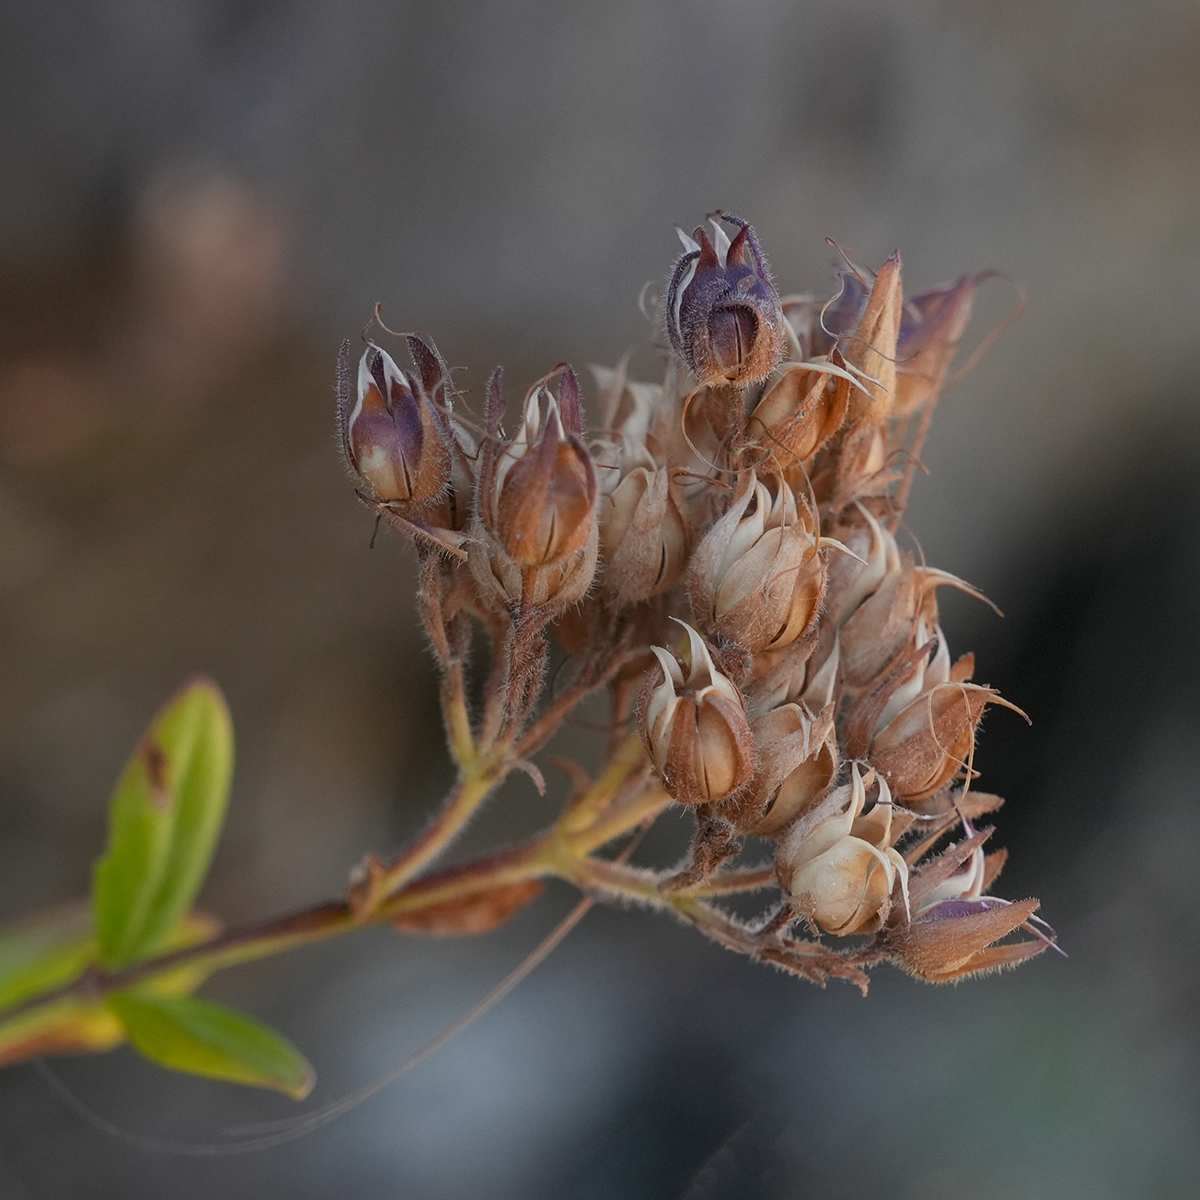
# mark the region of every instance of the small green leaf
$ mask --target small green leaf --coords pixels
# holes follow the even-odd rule
[[[96,936],[101,963],[110,968],[120,967],[162,948],[190,907],[204,879],[223,822],[233,763],[233,735],[229,713],[218,687],[202,679],[185,687],[155,718],[126,767],[110,805],[108,846],[94,871],[93,900]]]
[[[95,949],[90,912],[86,904],[76,903],[28,918],[0,930],[0,1010],[4,1010],[38,993],[51,990],[72,980],[94,959]]]
[[[311,1091],[315,1077],[310,1065],[290,1042],[263,1024],[247,1016],[193,996],[174,997],[128,992],[108,996],[106,1003],[117,1016],[134,1047],[146,1057],[168,1068],[237,1083],[274,1089],[301,1100]]]

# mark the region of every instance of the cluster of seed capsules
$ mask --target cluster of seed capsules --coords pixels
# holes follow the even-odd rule
[[[437,561],[458,606],[495,630],[506,623],[550,629],[566,655],[610,687],[614,726],[636,722],[650,762],[667,794],[696,811],[698,830],[690,861],[666,886],[693,887],[739,851],[748,835],[772,841],[787,917],[827,936],[872,935],[894,960],[923,979],[945,980],[1018,962],[1046,948],[1033,899],[1012,903],[985,895],[1004,861],[972,823],[1002,801],[969,789],[975,730],[995,691],[972,681],[973,657],[952,658],[938,620],[937,589],[969,585],[920,561],[896,538],[913,462],[967,321],[979,275],[904,300],[898,255],[874,273],[847,267],[833,299],[778,295],[753,229],[742,220],[717,212],[689,237],[657,307],[666,375],[661,383],[636,382],[625,368],[593,368],[602,420],[587,440],[578,377],[564,363],[529,388],[513,433],[506,433],[500,371],[490,379],[482,423],[461,412],[447,366],[428,341],[409,335],[413,374],[371,343],[351,381],[348,344],[343,351],[340,424],[344,452],[364,501]],[[541,675],[507,704],[528,720],[541,685]],[[996,944],[1020,926],[1034,939]]]

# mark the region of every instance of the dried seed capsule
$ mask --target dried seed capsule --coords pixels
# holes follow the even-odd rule
[[[850,552],[833,556],[829,564],[824,626],[832,630],[843,625],[892,572],[899,571],[903,565],[900,552],[894,537],[863,504],[857,503],[852,514],[854,521],[835,528],[832,535]]]
[[[526,397],[520,426],[512,438],[503,439],[500,427],[504,406],[498,370],[493,376],[488,388],[488,433],[476,490],[475,537],[469,548],[469,565],[486,603],[497,605],[523,603],[560,608],[581,599],[592,582],[597,558],[596,502],[598,493],[595,465],[581,439],[582,421],[578,386],[569,367],[561,367],[534,386]],[[548,388],[555,376],[561,377],[557,397]]]
[[[886,420],[892,413],[895,400],[897,344],[902,306],[901,269],[899,254],[895,253],[882,266],[875,278],[866,304],[856,325],[839,339],[839,348],[847,364],[861,379],[865,390],[853,392],[850,403],[849,421],[852,425],[864,421],[877,422]]]
[[[671,347],[702,384],[728,383],[741,386],[765,380],[779,361],[784,349],[784,318],[761,249],[751,227],[740,219],[719,213],[709,215],[714,234],[712,241],[700,226],[691,237],[678,230],[686,252],[678,259],[667,291],[665,320]],[[722,219],[740,228],[731,242],[722,226]]]
[[[843,366],[836,350],[829,361],[786,364],[779,379],[767,390],[750,415],[747,425],[748,436],[759,445],[766,456],[765,465],[779,471],[785,471],[811,458],[826,440],[840,428],[847,414],[851,389],[859,385]]]
[[[816,808],[796,822],[781,842],[775,858],[780,881],[796,912],[829,933],[837,935],[872,932],[882,927],[896,904],[907,915],[907,865],[895,849],[886,844],[891,825],[862,818],[866,797],[865,781],[855,765],[850,783],[834,790]],[[882,788],[875,808],[890,807],[890,795]]]
[[[687,562],[691,533],[686,503],[671,471],[663,467],[638,466],[621,476],[614,491],[601,499],[599,513],[601,551],[605,561],[604,589],[620,605],[635,603],[668,590],[680,577]]]
[[[716,667],[706,644],[695,630],[681,622],[689,638],[682,669],[675,656],[661,647],[651,647],[660,665],[649,672],[638,708],[639,729],[645,747],[668,792],[680,803],[699,804],[719,801],[741,789],[754,774],[754,743],[742,697],[734,683]]]
[[[521,567],[546,566],[568,557],[584,546],[590,531],[598,486],[592,461],[576,431],[565,431],[557,400],[544,389],[537,389],[527,398],[522,422],[515,437],[501,449],[497,457],[493,493],[496,534],[510,558]]]
[[[788,703],[756,716],[751,725],[755,740],[758,765],[750,783],[740,795],[722,805],[719,811],[738,831],[774,838],[818,802],[829,788],[837,771],[839,759],[831,703],[815,717],[801,704]]]
[[[1044,951],[1053,943],[1041,933],[1036,939],[999,946],[992,944],[1021,927],[1029,928],[1039,903],[1035,898],[1012,903],[992,896],[972,899],[949,900],[933,906],[907,925],[889,933],[888,945],[897,962],[911,974],[929,982],[947,982],[976,973],[1011,967]]]
[[[604,564],[601,588],[619,606],[635,603],[668,590],[681,576],[690,551],[691,526],[686,499],[678,482],[679,472],[660,465],[647,443],[656,397],[647,393],[644,385],[625,383],[622,370],[607,381],[597,372],[603,384],[608,382],[611,436],[593,446],[600,491],[598,514],[601,553]],[[615,419],[625,393],[631,402],[622,420]]]
[[[973,684],[946,682],[926,690],[903,709],[872,739],[868,759],[888,781],[894,793],[903,800],[917,800],[931,795],[950,781],[966,764],[974,741],[975,731],[987,703],[997,695],[992,689]]]
[[[420,506],[437,499],[444,491],[451,477],[451,442],[446,419],[420,382],[405,375],[387,353],[371,344],[360,361],[357,380],[357,398],[351,409],[341,400],[340,429],[346,459],[372,499],[385,504]]]
[[[805,631],[818,612],[824,591],[825,567],[819,552],[814,520],[807,506],[800,506],[788,485],[777,479],[774,495],[751,474],[728,512],[714,524],[693,555],[688,572],[688,592],[696,622],[755,653],[779,650],[794,643]]]

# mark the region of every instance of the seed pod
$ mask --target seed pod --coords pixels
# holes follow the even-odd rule
[[[443,495],[421,510],[421,517],[430,526],[443,531],[460,533],[466,529],[470,518],[475,485],[474,467],[478,457],[474,438],[456,417],[449,402],[452,389],[449,369],[434,347],[417,335],[409,334],[406,339],[424,391],[445,421],[450,433],[449,443],[451,466],[449,483]],[[462,538],[450,537],[449,541],[461,544]]]
[[[665,468],[648,469],[639,466],[621,480],[615,492],[600,502],[600,544],[607,565],[603,579],[605,589],[619,606],[637,602],[666,591],[680,578],[687,561],[690,539],[690,524],[685,501],[675,481],[675,473]]]
[[[855,765],[850,783],[834,790],[809,813],[797,820],[782,840],[776,854],[776,867],[780,882],[796,912],[826,932],[837,935],[872,932],[882,927],[896,904],[907,914],[907,865],[895,849],[866,839],[880,832],[874,823],[860,822],[866,798],[864,780]],[[882,790],[878,803],[890,803],[890,798]]]
[[[686,252],[677,261],[668,287],[665,317],[668,336],[673,350],[703,385],[725,383],[741,386],[765,380],[779,361],[784,349],[783,315],[764,257],[751,227],[740,219],[719,213],[709,215],[714,234],[712,241],[700,226],[691,237],[678,230]],[[740,228],[731,242],[720,223],[723,219]]]
[[[919,800],[936,792],[965,767],[984,707],[997,695],[992,689],[973,684],[947,682],[925,691],[898,713],[871,741],[869,760],[886,779],[897,797],[902,800]]]
[[[541,567],[566,559],[582,548],[590,532],[597,492],[594,464],[575,431],[565,431],[557,400],[546,389],[535,389],[527,399],[522,421],[515,437],[498,452],[492,491],[495,532],[509,556],[520,567]]]
[[[922,622],[927,630],[937,625],[936,588],[949,585],[976,597],[980,594],[968,584],[949,573],[926,567],[916,567],[906,554],[899,569],[890,571],[876,591],[864,601],[844,623],[839,633],[842,655],[842,682],[850,689],[864,688],[886,668],[908,644],[925,645],[931,634],[914,632]]]
[[[357,379],[357,397],[352,407],[348,405],[349,396],[339,397],[339,426],[346,459],[370,497],[379,503],[419,507],[441,497],[451,478],[451,440],[445,416],[420,382],[405,375],[387,353],[371,343],[360,361]]]
[[[689,639],[681,667],[675,656],[661,647],[651,647],[660,665],[648,672],[638,707],[639,733],[666,790],[680,803],[701,804],[722,800],[743,787],[754,774],[754,744],[742,696],[730,679],[718,670],[702,637],[681,621]]]
[[[783,472],[810,459],[841,426],[846,417],[851,389],[857,385],[852,375],[845,371],[840,355],[835,350],[829,361],[786,364],[778,380],[764,393],[747,421],[747,435],[766,455],[762,468]]]
[[[899,570],[902,564],[899,550],[891,532],[884,528],[867,507],[859,503],[854,508],[858,518],[852,526],[835,529],[833,536],[843,543],[851,553],[834,556],[829,566],[826,599],[826,625],[839,627],[849,619],[866,598],[877,589],[889,573]]]
[[[601,554],[605,564],[601,587],[620,606],[635,603],[670,589],[683,572],[690,549],[691,525],[684,496],[677,482],[677,472],[658,465],[640,434],[644,424],[636,410],[627,424],[638,427],[632,433],[619,428],[616,438],[593,448],[601,494],[598,515]]]
[[[687,589],[696,623],[741,645],[751,653],[780,650],[800,638],[818,612],[825,587],[825,565],[820,556],[815,521],[807,505],[798,505],[794,494],[782,480],[777,480],[774,497],[750,472],[728,512],[714,524],[693,555],[687,575]]]
[[[789,703],[757,716],[752,723],[758,766],[747,788],[734,800],[725,802],[718,810],[738,831],[765,837],[775,837],[818,802],[828,789],[837,771],[839,760],[836,736],[833,727],[833,704],[829,705],[815,717],[801,704]]]
[[[520,603],[560,609],[582,598],[590,585],[595,571],[597,548],[595,512],[598,490],[594,464],[580,437],[582,421],[577,383],[569,367],[561,367],[534,386],[526,397],[520,426],[513,438],[503,439],[500,424],[504,408],[499,372],[494,373],[488,389],[488,431],[476,491],[475,536],[468,551],[471,570],[485,602],[495,605]],[[556,375],[562,376],[558,397],[547,386]]]
[[[1013,966],[1046,950],[1053,943],[1044,937],[1000,946],[992,944],[1024,925],[1027,929],[1040,903],[1035,898],[1012,903],[992,896],[973,899],[945,901],[927,910],[906,926],[899,927],[889,934],[888,945],[896,961],[912,975],[929,982],[947,982],[969,975]]]

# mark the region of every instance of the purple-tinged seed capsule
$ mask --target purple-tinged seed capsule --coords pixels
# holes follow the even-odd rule
[[[764,257],[751,227],[738,218],[717,212],[709,215],[714,234],[712,241],[701,226],[690,236],[677,230],[685,248],[674,269],[667,291],[665,320],[671,347],[703,385],[731,384],[739,387],[762,381],[772,372],[784,352],[784,317]],[[724,219],[739,228],[732,242],[720,223]]]
[[[356,400],[348,412],[344,405],[339,420],[346,459],[372,499],[380,503],[419,506],[436,499],[445,490],[451,474],[451,452],[443,419],[421,384],[405,375],[387,353],[374,345],[369,345],[359,364]]]

